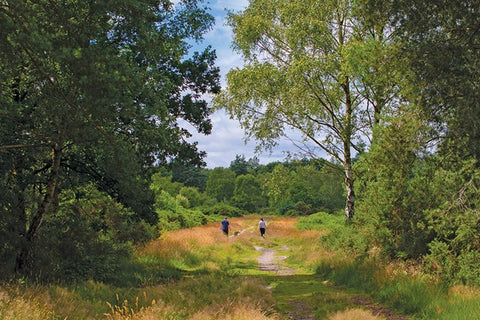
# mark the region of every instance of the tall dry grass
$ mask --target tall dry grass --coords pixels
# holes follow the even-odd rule
[[[215,304],[208,306],[188,317],[189,320],[280,320],[279,316],[275,313],[263,311],[259,306],[240,302],[227,301],[221,304]],[[149,320],[185,318],[183,315],[179,315],[175,309],[162,303],[156,303],[149,307],[137,309],[132,308],[127,305],[119,306],[111,306],[111,312],[105,315],[105,319],[112,320]]]
[[[194,314],[190,319],[193,320],[278,320],[280,319],[279,315],[271,311],[266,311],[254,303],[248,303],[236,301],[227,301],[209,306]]]
[[[382,317],[374,315],[369,311],[363,309],[357,308],[353,309],[349,309],[344,311],[340,311],[328,317],[328,320],[383,320],[387,318],[383,317]]]
[[[30,296],[21,294],[15,289],[16,292],[8,292],[3,289],[0,289],[0,319],[5,320],[36,320],[43,319],[41,320],[55,319],[55,314],[46,304],[42,303],[39,299],[34,296]]]

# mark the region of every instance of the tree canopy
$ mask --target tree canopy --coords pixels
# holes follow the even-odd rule
[[[17,268],[24,268],[30,254],[29,250],[46,214],[51,214],[57,210],[59,191],[71,184],[90,181],[129,207],[133,207],[140,218],[152,221],[152,197],[148,193],[148,185],[145,174],[150,167],[176,159],[184,163],[202,164],[203,153],[185,139],[192,135],[179,125],[178,119],[187,120],[201,133],[207,134],[211,132],[210,111],[202,94],[219,91],[219,70],[214,66],[215,52],[210,48],[189,55],[188,41],[197,40],[212,26],[213,18],[196,0],[184,1],[175,5],[168,1],[132,1],[118,0],[103,2],[79,1],[31,1],[13,0],[0,3],[0,40],[2,47],[0,54],[0,117],[2,121],[0,152],[2,187],[10,195],[0,204],[3,212],[28,228],[16,234],[21,248]],[[34,197],[37,203],[30,208],[24,206],[25,199]]]

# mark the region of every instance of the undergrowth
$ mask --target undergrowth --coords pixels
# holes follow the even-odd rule
[[[319,230],[323,229],[327,230],[322,238],[322,245],[327,252],[336,251],[336,254],[324,255],[316,265],[316,273],[338,286],[357,290],[371,296],[377,301],[403,314],[409,315],[415,319],[441,319],[445,320],[472,319],[480,316],[480,307],[479,289],[472,287],[465,287],[478,294],[460,294],[445,284],[429,275],[422,273],[420,267],[399,261],[393,261],[382,259],[366,246],[368,242],[355,226],[344,222],[343,218],[325,213],[318,213],[300,220],[298,227],[304,230],[315,229]],[[360,243],[352,243],[352,239],[360,239]]]

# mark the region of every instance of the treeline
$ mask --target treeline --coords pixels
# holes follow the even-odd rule
[[[168,218],[180,213],[167,205],[175,202],[183,208],[197,207],[205,214],[236,216],[251,213],[287,215],[306,215],[321,211],[332,213],[338,212],[344,206],[344,192],[342,179],[341,168],[325,160],[296,160],[260,165],[256,158],[246,160],[244,156],[237,155],[228,168],[219,167],[212,169],[204,169],[196,167],[178,168],[166,172],[153,175],[151,187],[155,192],[157,209],[164,210],[159,216],[167,219],[163,225],[167,226],[169,222]],[[177,222],[179,227],[187,227],[192,225]]]

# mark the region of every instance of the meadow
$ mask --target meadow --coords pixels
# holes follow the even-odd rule
[[[135,260],[123,267],[115,285],[90,281],[66,284],[42,284],[23,279],[4,284],[0,290],[0,319],[117,319],[230,319],[234,320],[281,319],[473,319],[480,317],[479,289],[460,285],[446,288],[411,265],[378,261],[375,256],[360,259],[353,254],[340,250],[331,244],[332,228],[337,239],[342,239],[348,227],[327,215],[318,214],[305,218],[267,217],[267,235],[265,239],[259,236],[257,228],[258,215],[231,219],[232,236],[226,238],[219,229],[219,221],[202,226],[169,232],[137,250]],[[273,262],[279,270],[292,270],[287,273],[259,270],[258,259],[262,254],[258,247],[274,250],[276,256],[282,256]],[[236,237],[232,232],[240,232]]]

